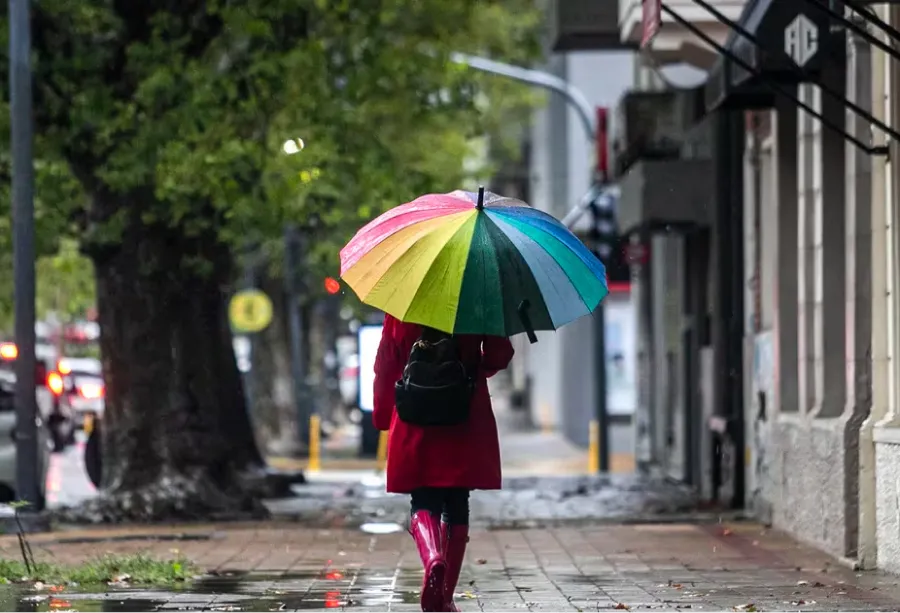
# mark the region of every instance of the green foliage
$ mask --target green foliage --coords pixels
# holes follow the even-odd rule
[[[189,235],[212,229],[227,241],[275,239],[286,219],[305,225],[315,217],[319,224],[313,262],[333,264],[337,247],[365,220],[422,192],[453,189],[471,180],[464,166],[473,137],[496,132],[504,122],[521,122],[533,98],[522,86],[475,73],[448,61],[451,51],[483,54],[508,61],[525,62],[536,56],[538,16],[530,1],[386,0],[371,4],[339,0],[183,0],[173,3],[96,0],[43,0],[33,5],[38,219],[41,253],[54,253],[59,236],[77,236],[88,247],[118,241],[125,222],[166,223]],[[82,268],[72,257],[58,255],[42,269],[48,279],[58,279],[63,268]],[[0,254],[8,247],[8,191],[0,192]],[[280,147],[287,138],[301,137],[308,146],[298,155],[285,155]],[[8,95],[0,107],[0,139],[8,138]],[[9,172],[8,141],[0,140],[0,173]],[[65,299],[66,308],[80,306],[85,295],[75,292]],[[0,53],[6,54],[8,26],[0,23]],[[7,71],[8,60],[0,57],[0,71]],[[110,199],[129,206],[109,207]]]
[[[68,322],[81,317],[95,304],[95,281],[92,262],[80,252],[77,242],[69,238],[62,238],[56,254],[40,258],[37,263],[36,272],[37,290],[37,311],[40,317],[52,311]]]
[[[0,559],[0,583],[15,583],[35,581],[56,585],[75,584],[88,587],[92,585],[105,585],[111,582],[127,584],[153,586],[165,586],[188,581],[198,574],[199,570],[192,562],[180,557],[168,560],[159,560],[146,554],[118,555],[106,554],[77,565],[60,565],[44,562],[38,562],[29,570],[22,561]]]

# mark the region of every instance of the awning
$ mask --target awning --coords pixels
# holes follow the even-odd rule
[[[742,32],[733,29],[724,47],[724,51],[711,72],[705,88],[705,99],[708,112],[717,108],[765,108],[774,105],[774,91],[765,84],[766,80],[786,86],[815,81],[819,78],[824,62],[832,60],[835,47],[831,42],[843,44],[842,38],[830,35],[831,18],[827,9],[811,6],[806,0],[749,0],[738,23]],[[729,57],[734,55],[740,63]],[[753,69],[749,71],[742,63]]]

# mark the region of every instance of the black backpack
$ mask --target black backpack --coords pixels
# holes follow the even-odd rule
[[[413,345],[401,379],[395,385],[395,403],[399,419],[407,423],[420,426],[449,426],[461,424],[468,420],[474,391],[474,379],[461,360],[457,343],[453,336],[424,326],[421,335]]]

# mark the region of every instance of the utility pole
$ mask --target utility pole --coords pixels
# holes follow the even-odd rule
[[[298,294],[303,290],[298,269],[303,269],[302,260],[304,253],[304,238],[295,224],[287,224],[284,229],[284,278],[290,339],[291,361],[291,373],[294,384],[293,389],[296,403],[298,436],[301,445],[310,441],[309,423],[311,415],[310,404],[306,378],[308,370],[303,337],[304,326],[303,315]]]
[[[12,200],[15,340],[17,345],[15,402],[16,412],[16,497],[36,507],[39,496],[37,417],[35,390],[36,368],[35,345],[35,275],[33,133],[32,82],[30,59],[31,46],[29,0],[9,0],[10,75],[12,169]]]
[[[608,180],[607,155],[607,109],[594,109],[582,91],[565,80],[551,73],[524,68],[477,56],[453,53],[450,60],[476,70],[515,80],[560,94],[578,114],[588,140],[597,148],[597,155],[594,183],[578,204],[571,208],[561,222],[570,228],[589,210],[594,214],[594,228],[610,212],[600,206],[609,199],[602,190]],[[609,424],[607,402],[606,346],[605,331],[605,306],[602,300],[594,312],[595,352],[595,387],[596,391],[595,418],[599,440],[596,446],[597,460],[596,466],[603,472],[609,471]],[[603,255],[603,237],[597,237],[600,260],[608,260],[608,254]]]

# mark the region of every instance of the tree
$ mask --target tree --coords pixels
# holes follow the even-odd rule
[[[446,62],[449,51],[533,51],[530,13],[508,11],[513,2],[478,3],[466,0],[381,1],[373,5],[341,0],[42,0],[33,4],[36,149],[40,161],[56,173],[38,183],[39,199],[55,204],[52,227],[61,232],[76,225],[84,252],[94,261],[107,401],[104,430],[104,494],[96,506],[104,518],[145,520],[241,513],[260,509],[256,493],[244,477],[263,467],[247,417],[224,305],[234,286],[234,248],[252,235],[265,242],[288,220],[302,222],[314,214],[327,228],[342,228],[413,195],[460,180],[469,137],[487,115],[477,109],[475,79]],[[284,138],[301,136],[308,145],[301,157],[278,154]]]

